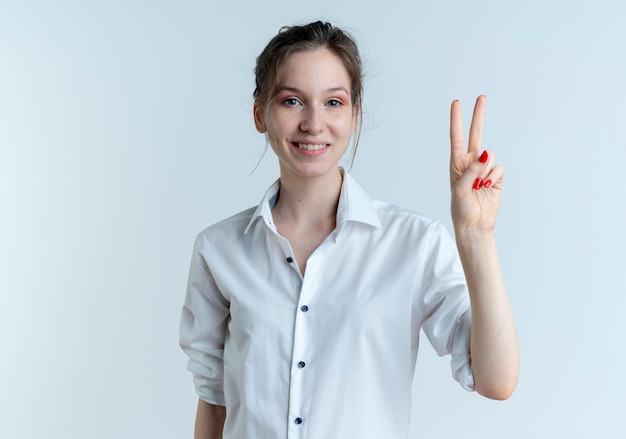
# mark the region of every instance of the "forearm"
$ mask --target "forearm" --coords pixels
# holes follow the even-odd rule
[[[511,395],[517,383],[519,368],[519,352],[513,317],[499,261],[494,235],[466,235],[457,233],[457,243],[467,282],[470,295],[472,316],[471,333],[471,359],[476,391],[482,395],[494,399],[506,399]]]
[[[223,428],[226,415],[225,407],[211,404],[199,399],[196,416],[194,435],[194,439],[222,439]]]

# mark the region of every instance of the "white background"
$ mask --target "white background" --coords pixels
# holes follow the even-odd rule
[[[264,150],[264,138],[255,132],[251,115],[254,59],[280,26],[325,18],[353,32],[361,46],[366,68],[365,127],[353,174],[371,195],[444,220],[448,227],[448,111],[454,97],[463,102],[467,125],[474,98],[484,92],[489,98],[484,146],[495,150],[506,171],[505,189],[497,235],[521,343],[522,367],[518,389],[510,401],[494,402],[463,391],[450,377],[448,359],[436,357],[425,341],[418,360],[414,390],[413,437],[518,438],[614,438],[626,430],[624,247],[625,201],[623,172],[626,161],[626,52],[623,1],[523,1],[302,2],[270,0],[255,2],[147,1],[0,1],[0,438],[191,438],[196,399],[184,357],[177,345],[178,322],[194,235],[205,226],[256,203],[277,174],[276,158],[269,152],[255,173],[249,175]]]

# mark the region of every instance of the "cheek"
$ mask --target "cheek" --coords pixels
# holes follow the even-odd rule
[[[272,139],[276,138],[281,137],[284,135],[284,130],[280,128],[282,127],[278,124],[274,121],[267,123],[267,133],[268,137]]]
[[[347,115],[335,124],[336,129],[347,135],[351,135],[355,131],[356,123],[355,125],[356,120],[351,114],[347,114]]]
[[[285,132],[292,128],[294,122],[290,119],[288,115],[277,112],[270,115],[266,119],[266,123],[267,129],[277,133]]]
[[[274,117],[266,121],[266,129],[267,127],[266,135],[272,149],[281,145],[286,138],[290,137],[291,130],[286,126],[284,122],[279,119]]]

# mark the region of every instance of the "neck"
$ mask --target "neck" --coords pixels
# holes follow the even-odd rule
[[[319,177],[300,178],[281,172],[279,198],[273,209],[276,220],[295,222],[305,226],[313,226],[330,220],[335,221],[339,197],[343,178],[338,167],[336,171]]]

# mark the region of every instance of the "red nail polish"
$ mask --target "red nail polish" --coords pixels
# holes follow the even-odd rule
[[[475,190],[479,190],[483,185],[483,182],[481,178],[480,177],[476,179],[473,185],[473,189]]]
[[[487,180],[483,183],[483,185],[485,188],[489,188],[492,184],[492,180],[489,179]]]
[[[482,163],[486,163],[489,157],[487,152],[485,149],[479,158],[479,161]]]

